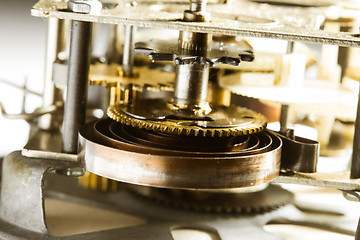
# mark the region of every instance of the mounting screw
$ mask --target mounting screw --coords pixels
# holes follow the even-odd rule
[[[73,12],[76,13],[90,14],[94,14],[95,15],[100,14],[102,8],[102,4],[97,0],[69,0],[68,3],[68,9]]]

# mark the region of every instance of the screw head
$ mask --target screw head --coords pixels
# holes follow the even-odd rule
[[[68,3],[68,9],[73,12],[75,13],[92,14],[97,15],[95,14],[100,14],[102,8],[102,4],[97,0],[69,0]]]

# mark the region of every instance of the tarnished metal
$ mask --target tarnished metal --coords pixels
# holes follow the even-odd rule
[[[19,151],[10,154],[4,159],[2,171],[2,181],[0,201],[0,215],[2,220],[24,229],[39,233],[46,234],[47,230],[44,218],[45,215],[44,210],[43,183],[43,179],[46,172],[53,170],[68,168],[78,166],[77,164],[61,161],[45,161],[42,159],[29,158],[23,157]]]
[[[64,11],[67,7],[65,2],[59,2],[55,0],[41,0],[32,8],[32,15],[40,17],[48,17],[106,23],[117,24],[128,24],[137,26],[180,30],[183,31],[200,32],[214,34],[221,34],[225,35],[270,38],[281,39],[289,41],[298,41],[312,43],[337,45],[341,46],[358,47],[360,44],[360,39],[355,34],[337,32],[333,33],[321,30],[317,30],[324,20],[331,4],[313,8],[291,7],[291,8],[275,6],[268,4],[260,4],[255,2],[243,1],[234,5],[215,4],[213,5],[208,4],[207,11],[211,13],[212,17],[212,22],[189,22],[177,21],[183,17],[183,11],[187,9],[188,5],[183,5],[179,4],[171,6],[164,3],[160,3],[159,8],[150,8],[151,5],[144,4],[132,5],[118,4],[114,9],[102,9],[101,15],[83,14],[77,14]],[[330,1],[335,5],[335,1]]]
[[[116,136],[109,127],[112,121],[108,119],[86,125],[80,132],[80,150],[79,158],[83,166],[89,171],[102,176],[121,181],[143,185],[174,188],[205,189],[219,189],[252,186],[270,181],[278,175],[281,151],[281,140],[277,137],[264,132],[254,138],[259,137],[259,146],[254,148],[249,147],[242,150],[231,152],[196,152],[168,150],[162,147],[149,146],[130,142],[122,132],[116,131]]]
[[[293,139],[280,133],[278,136],[282,139],[283,145],[282,149],[281,168],[284,169],[293,171],[298,172],[302,172],[309,173],[316,172],[318,159],[320,154],[320,143],[316,141],[296,136],[295,135]]]

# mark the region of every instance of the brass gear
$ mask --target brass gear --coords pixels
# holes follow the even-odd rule
[[[101,63],[91,64],[89,76],[90,85],[101,85],[107,87],[126,87],[131,85],[134,90],[141,91],[145,90],[158,91],[173,91],[174,85],[175,73],[170,71],[164,71],[164,69],[155,68],[151,68],[147,66],[135,67],[133,76],[124,76],[121,65],[117,64],[111,64],[109,65]]]
[[[99,176],[88,171],[86,171],[84,175],[80,177],[78,181],[79,185],[86,189],[98,190],[104,192],[113,192],[118,190],[120,186],[119,182],[103,177]]]
[[[109,106],[107,114],[110,118],[121,123],[134,127],[180,135],[186,135],[219,137],[223,137],[247,135],[257,133],[265,129],[267,122],[266,118],[261,114],[248,109],[232,105],[228,107],[222,106],[213,106],[210,113],[200,117],[192,115],[188,117],[180,112],[177,112],[168,108],[165,101],[159,100],[145,100],[142,102],[138,102],[136,107],[131,107],[125,104],[113,104]]]

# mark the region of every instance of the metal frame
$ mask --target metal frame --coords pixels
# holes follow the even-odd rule
[[[309,226],[350,235],[354,234],[353,227],[348,225],[344,226],[338,224],[340,216],[330,217],[319,223],[319,219],[308,216],[290,205],[265,214],[251,215],[238,215],[201,213],[177,209],[148,201],[127,191],[121,190],[117,192],[104,194],[100,192],[86,190],[76,184],[77,179],[54,174],[47,174],[52,170],[77,167],[77,164],[56,160],[48,160],[23,157],[18,150],[7,156],[3,164],[3,186],[1,190],[0,221],[0,239],[59,239],[59,237],[49,235],[45,220],[44,197],[49,196],[73,201],[99,207],[107,208],[124,213],[145,218],[147,222],[138,226],[60,237],[65,240],[76,239],[124,239],[154,239],[168,240],[172,239],[171,230],[176,229],[195,229],[213,233],[223,240],[230,240],[241,236],[245,239],[257,239],[278,240],[282,239],[263,230],[263,226],[268,223],[283,223]],[[44,185],[45,179],[48,184]]]

